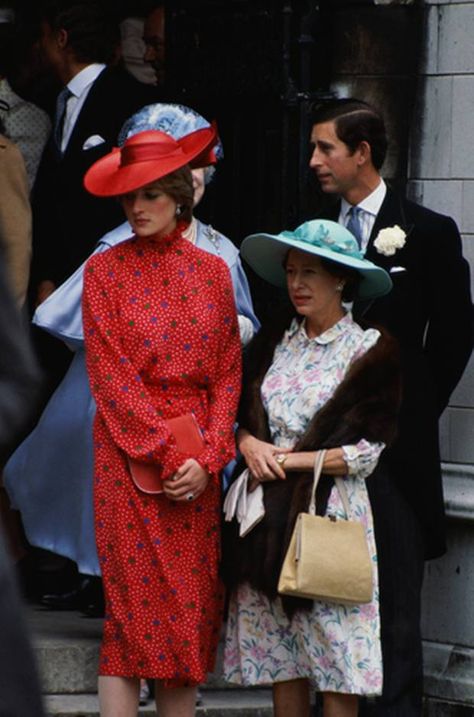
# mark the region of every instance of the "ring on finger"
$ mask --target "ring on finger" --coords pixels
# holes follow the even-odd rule
[[[195,496],[194,495],[192,492],[190,492],[185,495],[187,501],[193,501]]]

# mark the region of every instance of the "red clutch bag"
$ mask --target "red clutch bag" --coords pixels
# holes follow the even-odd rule
[[[194,414],[190,413],[164,421],[168,429],[175,439],[177,452],[193,456],[199,455],[205,447],[204,439]],[[145,493],[154,494],[163,492],[161,477],[160,475],[161,471],[159,467],[151,463],[147,463],[128,457],[128,463],[131,476],[136,486]]]

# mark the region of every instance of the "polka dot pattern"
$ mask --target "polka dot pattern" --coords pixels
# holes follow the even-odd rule
[[[230,274],[223,260],[198,249],[181,237],[181,227],[163,240],[132,239],[90,259],[85,272],[83,311],[87,362],[91,388],[98,407],[94,428],[96,537],[106,596],[106,613],[99,674],[156,678],[172,685],[202,683],[213,666],[219,636],[223,595],[217,572],[220,544],[220,472],[234,454],[233,426],[239,397],[241,373],[239,335]],[[193,411],[204,434],[206,447],[197,459],[212,475],[205,492],[194,503],[172,502],[162,495],[145,495],[136,488],[128,472],[126,456],[152,461],[160,467],[163,477],[171,475],[186,458],[178,453],[162,419]]]
[[[21,150],[26,166],[30,190],[32,188],[40,162],[42,153],[51,131],[51,122],[46,112],[32,103],[26,101],[13,91],[5,77],[0,82],[0,100],[4,101],[9,109],[0,113],[7,135]]]

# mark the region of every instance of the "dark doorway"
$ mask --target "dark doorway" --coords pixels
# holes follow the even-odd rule
[[[210,187],[198,212],[204,220],[209,221],[238,245],[246,235],[258,231],[276,232],[298,225],[308,190],[307,171],[309,125],[308,114],[311,101],[325,92],[328,83],[329,73],[322,16],[317,3],[298,0],[171,0],[166,6],[167,79],[169,95],[195,108],[209,119],[215,118],[224,147],[224,161],[220,164],[214,186]],[[252,277],[257,303],[267,291]]]
[[[219,170],[221,175],[205,208],[211,220],[238,243],[248,233],[258,230],[277,231],[298,221],[302,189],[300,160],[302,139],[307,153],[307,133],[303,132],[306,107],[311,95],[326,84],[324,65],[317,57],[321,52],[317,39],[319,12],[314,2],[254,0],[175,0],[167,6],[167,63],[171,95],[177,96],[206,115],[217,120],[224,147],[225,160]]]

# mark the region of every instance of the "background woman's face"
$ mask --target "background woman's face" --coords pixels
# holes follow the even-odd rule
[[[140,237],[147,237],[156,235],[160,237],[170,233],[176,226],[176,213],[177,205],[174,199],[160,189],[157,182],[153,182],[121,196],[122,206],[135,234]]]
[[[308,253],[292,249],[288,253],[285,265],[289,297],[298,313],[306,317],[317,316],[323,312],[341,308],[341,292],[336,289],[341,280],[327,271],[323,266],[319,258]]]
[[[194,202],[193,206],[197,206],[204,194],[205,190],[205,173],[204,168],[198,168],[192,170],[193,185],[194,193]]]

